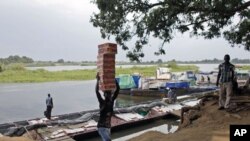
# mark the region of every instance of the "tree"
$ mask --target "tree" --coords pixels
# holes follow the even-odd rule
[[[158,59],[157,62],[159,64],[163,63],[162,59]]]
[[[59,63],[64,63],[64,60],[62,59],[60,59],[56,62]]]
[[[3,72],[3,68],[1,64],[0,65],[0,73]]]
[[[211,39],[223,35],[225,39],[229,41],[233,47],[235,45],[244,46],[245,50],[250,50],[250,8],[249,10],[250,1],[246,0],[92,0],[93,3],[97,5],[99,12],[92,15],[90,20],[95,28],[99,26],[102,38],[110,38],[111,35],[115,36],[116,41],[124,50],[128,50],[129,48],[126,44],[126,42],[136,38],[135,46],[128,51],[127,56],[132,61],[139,61],[144,55],[142,48],[149,42],[149,37],[152,36],[162,40],[162,44],[157,52],[155,52],[156,55],[165,54],[164,44],[171,41],[176,31],[182,33],[188,32],[192,36],[202,36],[206,39]]]
[[[21,57],[17,55],[11,56],[13,55],[9,56],[8,58],[0,58],[0,63],[4,64],[19,63],[33,63],[34,62],[33,59],[25,56]]]
[[[23,58],[19,58],[23,61],[20,62],[25,63],[33,63],[35,61],[33,59],[25,56],[21,57]]]

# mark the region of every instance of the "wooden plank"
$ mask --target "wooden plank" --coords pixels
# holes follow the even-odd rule
[[[171,114],[178,117],[181,117],[181,110],[176,110],[169,112]]]

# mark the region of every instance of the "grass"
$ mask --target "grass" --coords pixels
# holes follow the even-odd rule
[[[138,73],[143,75],[144,76],[155,76],[156,74],[156,69],[159,67],[157,66],[140,67],[137,67],[135,66],[131,68],[123,68],[121,67],[116,69],[116,75],[123,74],[129,74]],[[198,67],[197,67],[193,65],[184,66],[180,66],[176,65],[177,66],[173,66],[171,67],[170,65],[171,71],[172,72],[178,72],[190,70],[194,71],[198,71]],[[160,67],[167,67],[163,65],[163,66]]]
[[[1,73],[0,74],[0,82],[10,83],[11,82],[44,82],[57,81],[76,80],[90,80],[95,78],[96,71],[94,70],[81,70],[67,71],[63,71],[51,72],[43,70],[30,70],[16,71],[8,70],[10,71],[5,71]]]
[[[245,65],[240,68],[242,70],[250,70],[250,65]]]
[[[44,82],[59,81],[63,81],[84,80],[91,80],[95,79],[96,71],[97,73],[96,69],[86,70],[78,70],[64,71],[60,71],[52,72],[41,69],[37,70],[27,70],[19,65],[18,65],[5,69],[4,71],[0,72],[0,82],[3,83],[12,83],[37,82]],[[121,67],[116,69],[116,75],[123,74],[131,74],[138,73],[143,75],[144,76],[155,76],[157,66],[139,67],[133,66],[135,67],[129,68],[123,68]],[[174,65],[176,66],[171,66],[171,71],[175,72],[189,70],[197,71],[198,67],[190,65],[191,66],[180,66]]]

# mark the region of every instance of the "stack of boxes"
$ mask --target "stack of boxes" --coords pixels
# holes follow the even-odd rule
[[[112,43],[107,43],[99,45],[98,44],[98,49],[97,66],[100,78],[100,81],[99,86],[100,90],[105,91],[109,90],[113,90],[116,88],[115,77],[115,55],[117,52],[117,45]]]

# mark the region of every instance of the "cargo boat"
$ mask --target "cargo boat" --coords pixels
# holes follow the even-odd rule
[[[55,116],[52,117],[52,120],[48,120],[45,118],[38,118],[29,120],[21,121],[10,123],[0,124],[0,133],[4,135],[11,136],[21,136],[25,133],[30,136],[35,133],[37,138],[32,140],[62,141],[79,140],[83,140],[97,135],[97,127],[96,127],[99,116],[99,110],[89,110],[91,111],[86,111]],[[142,103],[128,107],[114,109],[114,114],[111,119],[112,131],[113,132],[139,125],[150,123],[152,121],[163,118],[170,114],[173,114],[178,116],[180,115],[180,111],[183,106],[193,106],[199,102],[196,96],[202,96],[216,92],[216,90],[210,91],[188,95],[179,96],[177,104],[167,104],[160,100],[151,101]]]

